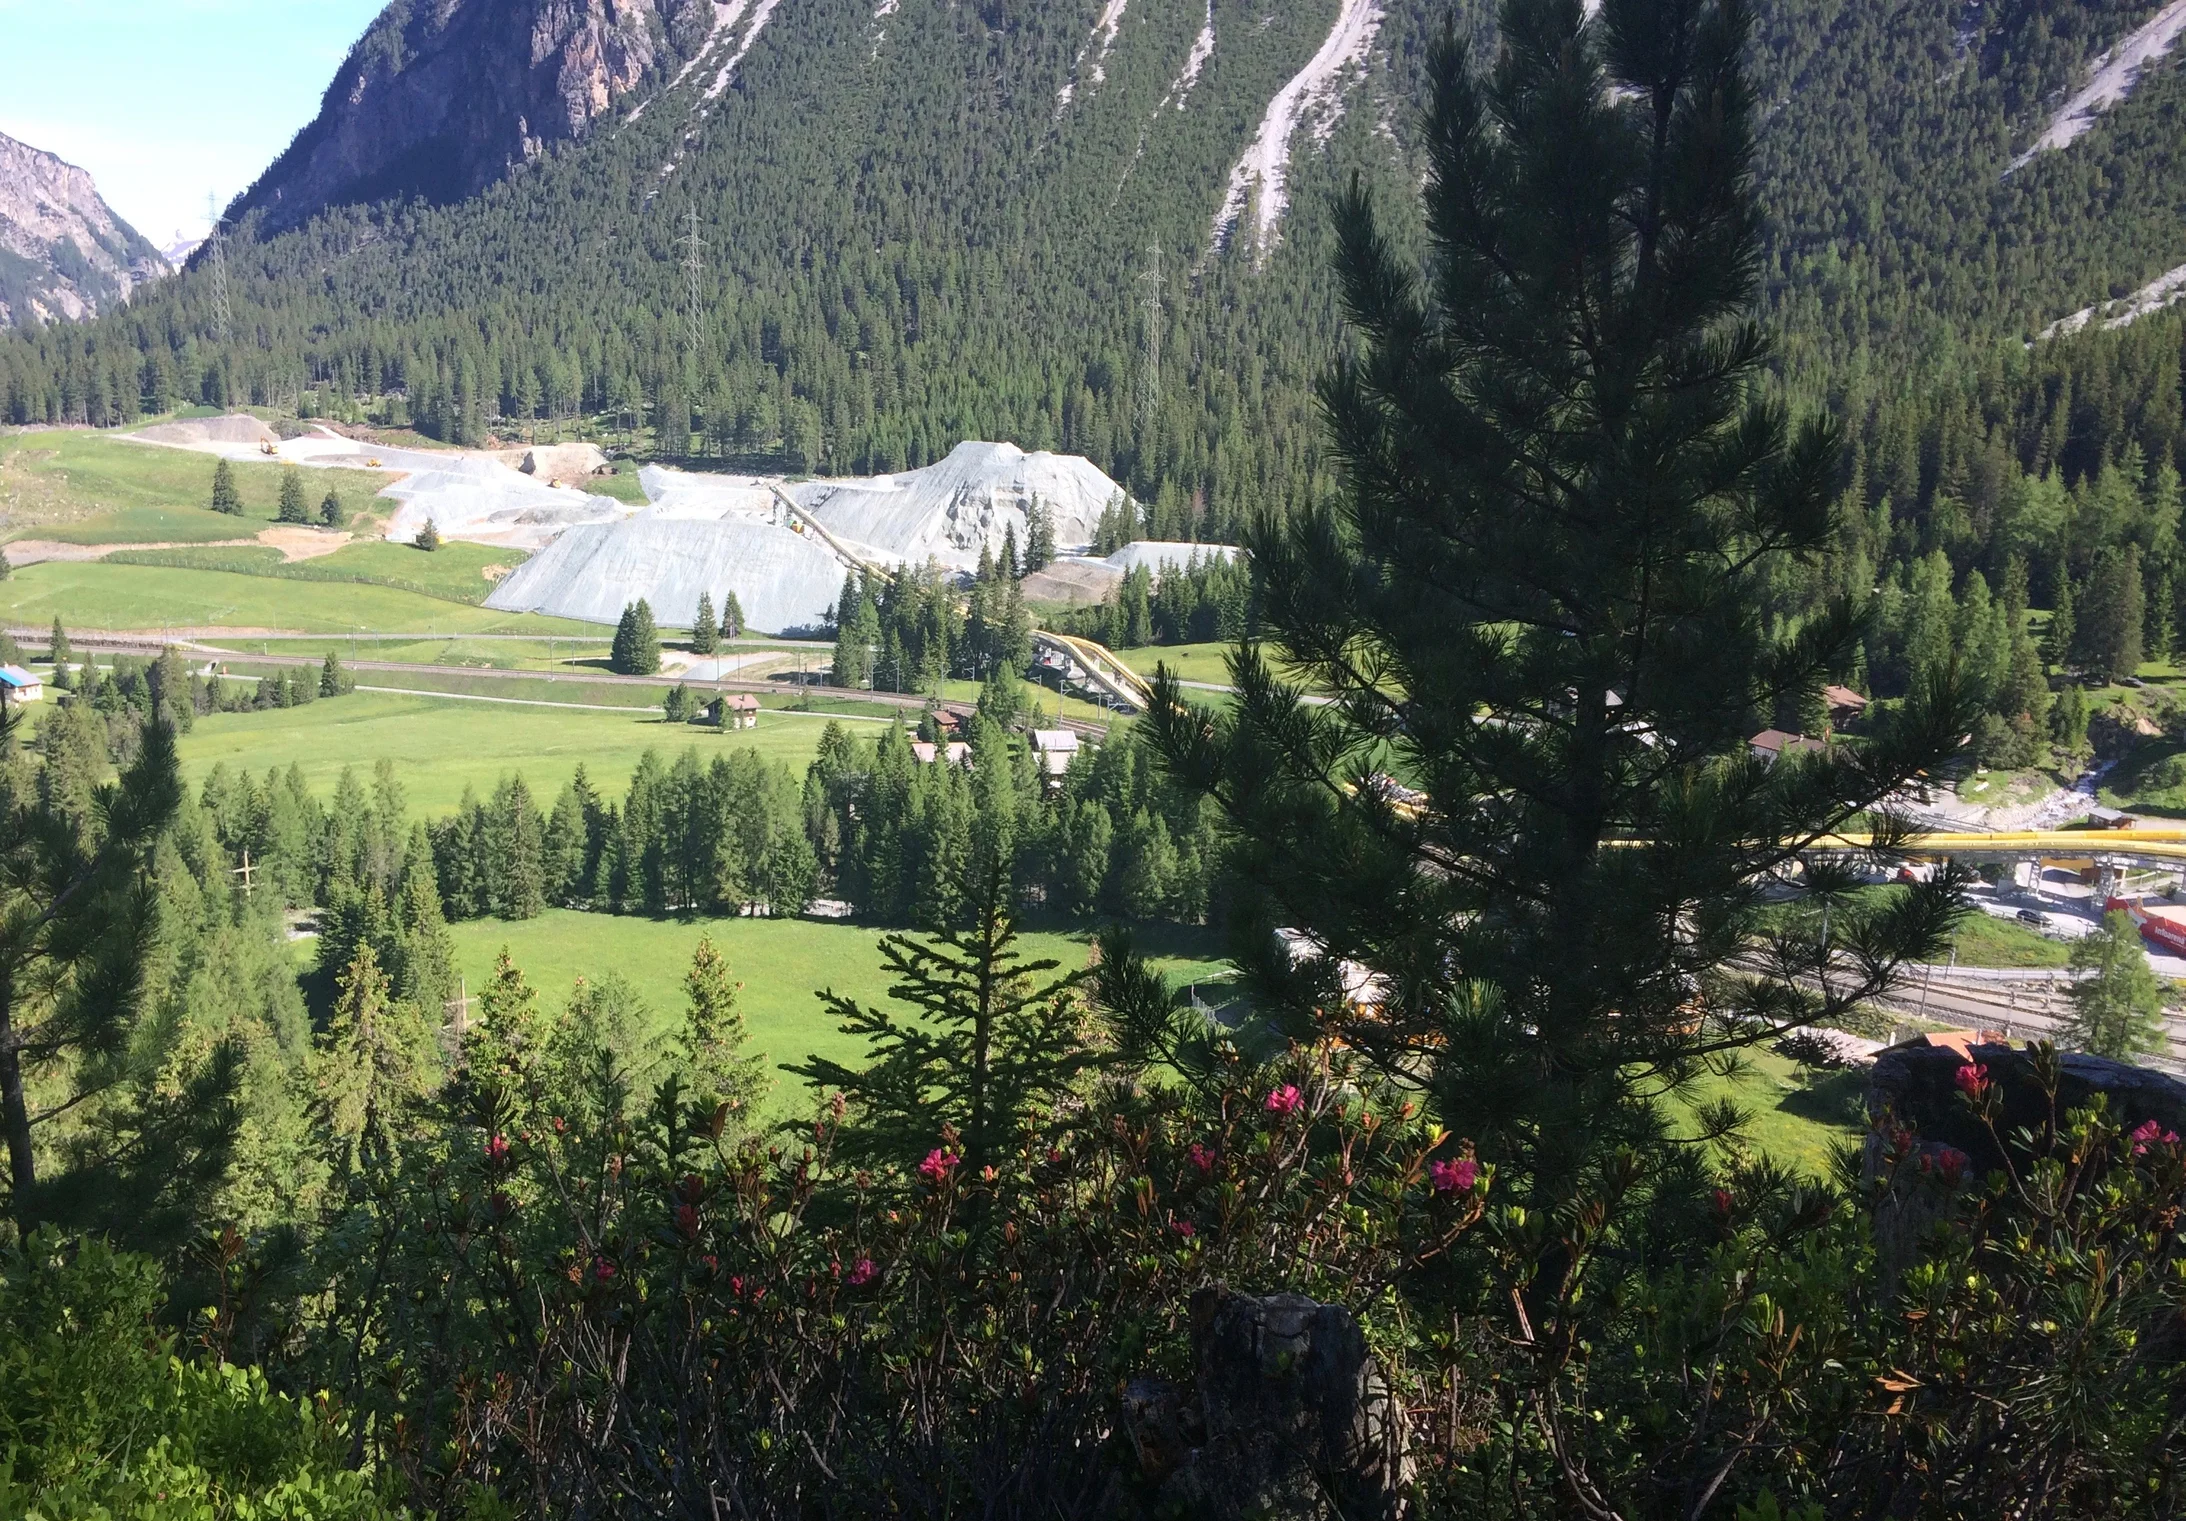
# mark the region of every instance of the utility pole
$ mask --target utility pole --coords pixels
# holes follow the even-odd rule
[[[685,332],[687,383],[695,385],[698,373],[702,326],[701,311],[703,268],[702,256],[703,248],[698,229],[698,212],[694,201],[687,211],[687,232],[684,239],[686,290]]]
[[[210,262],[216,340],[223,345],[230,344],[232,335],[232,321],[220,215],[216,192],[208,192]]]
[[[1138,382],[1139,445],[1142,456],[1151,442],[1159,403],[1163,285],[1159,245],[1148,244],[1148,265],[1138,278],[1143,292],[1139,303],[1143,313],[1141,364]]]

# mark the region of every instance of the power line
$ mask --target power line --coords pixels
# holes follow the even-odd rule
[[[213,287],[215,338],[223,345],[230,344],[232,336],[232,319],[220,216],[216,193],[208,192],[210,263]]]

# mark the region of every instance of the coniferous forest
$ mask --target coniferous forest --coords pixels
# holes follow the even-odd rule
[[[2158,1074],[2042,1043],[1907,1044],[1876,1061],[1858,1140],[1806,1165],[1761,1145],[1733,1091],[1761,1051],[1871,1022],[1873,1001],[1954,952],[1970,873],[1908,871],[1908,798],[1946,767],[2082,754],[2088,697],[2186,631],[2180,317],[2029,341],[2054,317],[2137,286],[2165,265],[2176,73],[2160,71],[2077,150],[2010,166],[2057,89],[2154,6],[1749,7],[1737,0],[1507,0],[1496,15],[1392,4],[1354,104],[1296,167],[1280,243],[1209,242],[1229,156],[1336,7],[1134,12],[1097,92],[1057,109],[1093,7],[817,5],[782,19],[711,116],[625,118],[466,202],[336,209],[278,237],[233,229],[231,338],[213,335],[202,269],[105,319],[0,339],[9,416],[104,425],[187,400],[363,416],[451,441],[584,426],[664,457],[850,471],[918,464],[979,433],[1087,453],[1132,486],[1140,532],[1243,545],[1071,616],[1112,642],[1235,640],[1218,695],[1159,672],[1143,718],[1057,769],[1019,746],[1030,623],[1015,543],[962,588],[920,571],[842,588],[836,680],[895,692],[979,680],[956,754],[939,707],[863,739],[832,723],[803,775],[736,746],[661,750],[543,797],[513,772],[440,817],[412,813],[392,764],[315,799],[299,771],[182,778],[176,736],[244,696],[169,655],[75,670],[56,620],[57,701],[35,730],[0,703],[0,1514],[80,1518],[624,1517],[1803,1521],[2171,1518],[2186,1510],[2186,1090]],[[884,1000],[818,991],[845,1044],[784,1065],[751,1049],[729,933],[827,898],[877,931]],[[661,1011],[612,976],[545,990],[505,952],[475,998],[452,997],[452,923],[718,915]],[[1152,942],[1212,925],[1237,971],[1220,1009],[1159,971]],[[671,239],[694,202],[714,251],[703,344],[685,353]],[[1757,725],[1824,733],[1841,682],[1875,697],[1844,742],[1761,758]],[[332,657],[259,683],[254,706],[359,700]],[[1204,13],[1224,36],[1189,112],[1164,93]],[[617,672],[658,670],[661,630],[633,602],[614,642]],[[1138,338],[1147,243],[1160,250],[1161,371]],[[1024,931],[1063,922],[1095,936],[1068,965]]]

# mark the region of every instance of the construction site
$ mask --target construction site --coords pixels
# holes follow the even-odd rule
[[[752,632],[792,637],[822,632],[848,575],[889,578],[906,567],[932,567],[967,579],[982,560],[1031,543],[1037,513],[1061,553],[1041,575],[1067,600],[1098,601],[1136,569],[1157,577],[1198,557],[1236,555],[1232,546],[1138,541],[1100,557],[1089,552],[1104,514],[1128,499],[1122,487],[1084,457],[1025,451],[1007,442],[965,441],[934,465],[890,475],[836,478],[694,472],[650,464],[636,473],[645,501],[637,506],[596,488],[612,466],[595,445],[573,444],[492,450],[402,450],[360,442],[323,425],[284,440],[254,417],[235,415],[148,428],[138,441],[241,460],[395,472],[379,497],[389,505],[381,532],[392,543],[418,543],[421,534],[520,552],[525,556],[485,598],[486,608],[613,625],[627,606],[643,599],[663,626],[691,627],[702,595],[723,606],[732,594]],[[1146,685],[1126,663],[1092,640],[1035,631],[1035,674],[1121,713],[1143,710]]]

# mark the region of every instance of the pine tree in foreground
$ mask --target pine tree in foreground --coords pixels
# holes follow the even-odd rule
[[[843,1134],[840,1143],[873,1158],[900,1158],[930,1147],[974,1175],[1006,1145],[1031,1107],[1064,1093],[1093,1060],[1076,1034],[1078,973],[1054,978],[1055,960],[1027,960],[1018,949],[1007,857],[998,852],[973,852],[980,860],[965,869],[960,922],[930,937],[886,936],[879,942],[893,1002],[915,1010],[914,1022],[828,991],[820,997],[844,1032],[867,1040],[872,1060],[860,1070],[817,1055],[789,1070],[823,1093],[843,1094],[859,1117],[858,1127]],[[942,1136],[946,1126],[961,1138],[960,1156]]]
[[[724,592],[720,621],[720,634],[723,639],[734,639],[742,637],[746,630],[744,613],[734,589]]]
[[[8,1210],[24,1235],[55,1208],[97,1214],[121,1200],[126,1191],[99,1158],[87,1158],[82,1187],[41,1174],[33,1128],[72,1109],[79,1094],[48,1090],[33,1106],[32,1089],[42,1078],[72,1087],[122,1079],[141,1014],[155,907],[144,876],[154,845],[181,803],[182,787],[171,728],[156,723],[145,728],[138,758],[116,782],[95,789],[91,831],[67,816],[57,788],[37,786],[17,760],[20,709],[0,711],[0,880],[0,1087],[0,1136],[6,1143]],[[57,1190],[81,1195],[73,1201],[52,1197]]]
[[[338,490],[330,487],[320,505],[319,512],[319,521],[321,526],[331,529],[341,528],[346,521],[346,513]]]
[[[417,548],[429,552],[437,551],[441,547],[442,537],[435,521],[429,518],[417,531],[414,541]]]
[[[763,1059],[744,1052],[747,1030],[736,1000],[742,985],[733,980],[727,963],[708,935],[702,935],[685,979],[688,1006],[679,1045],[690,1070],[694,1094],[701,1103],[727,1103],[733,1111],[747,1115],[769,1086]]]
[[[1408,265],[1356,185],[1340,207],[1339,269],[1359,348],[1325,382],[1324,403],[1349,486],[1340,503],[1251,535],[1266,643],[1230,657],[1237,698],[1230,712],[1194,710],[1164,670],[1150,719],[1173,772],[1222,806],[1238,839],[1241,949],[1262,998],[1299,1024],[1329,1017],[1393,1076],[1426,1081],[1444,1121],[1467,1131],[1534,1197],[1563,1199],[1619,1148],[1662,1141],[1663,1101],[1756,1040],[1851,1013],[1904,959],[1935,951],[1963,904],[1949,873],[1864,910],[1847,873],[1810,863],[1800,906],[1763,917],[1759,884],[1951,753],[1966,723],[1949,686],[1915,694],[1887,737],[1769,766],[1749,755],[1746,737],[1851,662],[1862,610],[1842,601],[1781,635],[1767,599],[1772,576],[1831,547],[1839,432],[1821,418],[1794,425],[1763,392],[1769,344],[1747,315],[1758,290],[1758,216],[1750,196],[1752,101],[1738,64],[1751,24],[1739,1],[1609,0],[1594,21],[1575,3],[1508,3],[1499,58],[1483,76],[1453,34],[1434,49],[1427,119],[1429,266]],[[1736,1115],[1717,1105],[1702,1128],[1730,1129]]]

